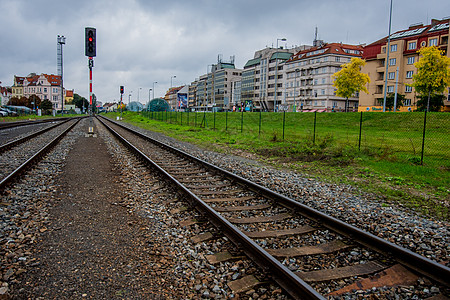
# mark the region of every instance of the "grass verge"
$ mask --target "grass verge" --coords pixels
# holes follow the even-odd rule
[[[449,221],[450,175],[450,163],[448,157],[441,155],[439,159],[430,159],[423,165],[418,164],[417,156],[396,151],[386,144],[378,147],[364,146],[360,149],[342,141],[333,130],[329,128],[326,134],[319,135],[313,139],[309,136],[301,137],[287,141],[280,138],[279,132],[274,131],[262,139],[260,135],[213,129],[176,124],[152,120],[136,113],[123,112],[124,121],[143,128],[163,133],[177,139],[195,144],[207,149],[249,157],[262,161],[278,168],[290,169],[327,182],[339,184],[349,184],[363,191],[378,195],[384,205],[400,205],[427,216],[442,220]],[[112,118],[116,118],[118,114],[107,114]],[[197,126],[201,124],[199,119]],[[266,133],[271,131],[266,129]]]

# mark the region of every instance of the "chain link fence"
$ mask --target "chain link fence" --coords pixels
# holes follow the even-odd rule
[[[375,153],[379,156],[390,156],[394,155],[399,159],[408,161],[415,164],[432,163],[449,168],[450,164],[450,113],[427,113],[423,112],[403,113],[387,113],[365,112],[343,113],[301,113],[283,112],[279,113],[265,112],[143,112],[144,116],[152,119],[180,125],[200,128],[225,132],[230,135],[244,135],[258,139],[272,141],[281,141],[299,143],[305,140],[314,145],[331,140],[338,147],[349,147],[359,151],[364,151],[370,154]]]

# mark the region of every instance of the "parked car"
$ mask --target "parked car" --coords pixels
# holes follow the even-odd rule
[[[0,115],[1,117],[5,117],[9,115],[8,114],[6,111],[0,110]]]
[[[18,115],[17,112],[2,107],[1,109],[0,107],[0,111],[5,112],[7,112],[5,113],[9,116],[16,116]]]

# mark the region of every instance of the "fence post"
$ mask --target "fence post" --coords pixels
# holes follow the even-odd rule
[[[228,110],[226,110],[226,130],[225,130],[227,133],[227,129],[228,125],[227,127],[228,123]]]
[[[181,126],[183,125],[183,113],[182,111],[180,116]]]
[[[283,136],[283,142],[285,138],[285,116],[286,112],[284,110],[283,112],[283,133],[282,138]]]
[[[423,165],[424,149],[425,138],[426,128],[427,114],[427,110],[426,110],[424,115],[424,119],[423,134],[422,146],[421,161],[421,165]]]
[[[242,111],[241,114],[241,133],[243,133],[243,118],[244,114],[242,113],[244,113],[244,109],[242,107],[241,110]]]
[[[315,141],[316,125],[316,120],[317,112],[314,112],[314,128],[313,139],[313,143],[315,146]]]
[[[194,127],[196,127],[197,121],[197,112],[196,110],[195,115]]]
[[[261,130],[262,117],[262,113],[260,109],[259,114],[259,136],[260,138]]]
[[[363,111],[361,111],[360,118],[360,124],[359,137],[359,141],[358,150],[360,151],[361,142],[362,130],[362,125],[363,115]]]
[[[216,128],[216,112],[214,109],[213,123],[213,129],[215,132]]]
[[[189,109],[187,112],[187,125],[190,126],[189,119]]]

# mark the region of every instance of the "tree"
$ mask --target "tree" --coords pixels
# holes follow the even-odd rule
[[[442,94],[450,85],[450,57],[443,56],[443,52],[434,46],[429,47],[423,47],[418,51],[421,56],[418,62],[414,64],[417,69],[417,74],[413,75],[413,84],[411,84],[415,89],[421,99],[427,98],[426,112],[430,110],[430,101],[433,96]]]
[[[430,111],[440,111],[441,108],[444,104],[445,95],[441,94],[431,94],[429,99],[428,100],[428,95],[419,96],[419,99],[416,104],[417,104],[417,110],[420,111],[427,111],[427,107],[429,112]]]
[[[348,98],[355,94],[356,92],[363,91],[369,93],[365,85],[370,82],[370,78],[367,74],[361,73],[361,67],[365,65],[366,62],[363,59],[354,57],[352,58],[350,63],[342,65],[342,69],[333,75],[334,81],[333,86],[337,88],[336,94],[337,96],[346,98],[345,112],[348,108]]]
[[[44,114],[50,114],[50,112],[53,108],[53,104],[47,99],[46,99],[42,101],[40,105],[40,110],[41,108],[44,112]]]
[[[86,98],[82,97],[79,95],[75,93],[74,94],[73,103],[76,107],[81,109],[82,110],[84,109],[82,108],[87,108],[89,104],[89,103]]]
[[[28,100],[27,107],[34,109],[35,107],[39,107],[41,103],[41,99],[36,95],[34,95],[34,94],[30,96]]]
[[[386,100],[386,108],[390,111],[393,109],[395,100],[395,94],[393,93],[391,93],[387,95]],[[396,108],[397,110],[404,105],[405,97],[405,95],[401,94],[397,94],[397,103]],[[383,105],[384,101],[384,98],[379,98],[378,101],[380,105]]]

